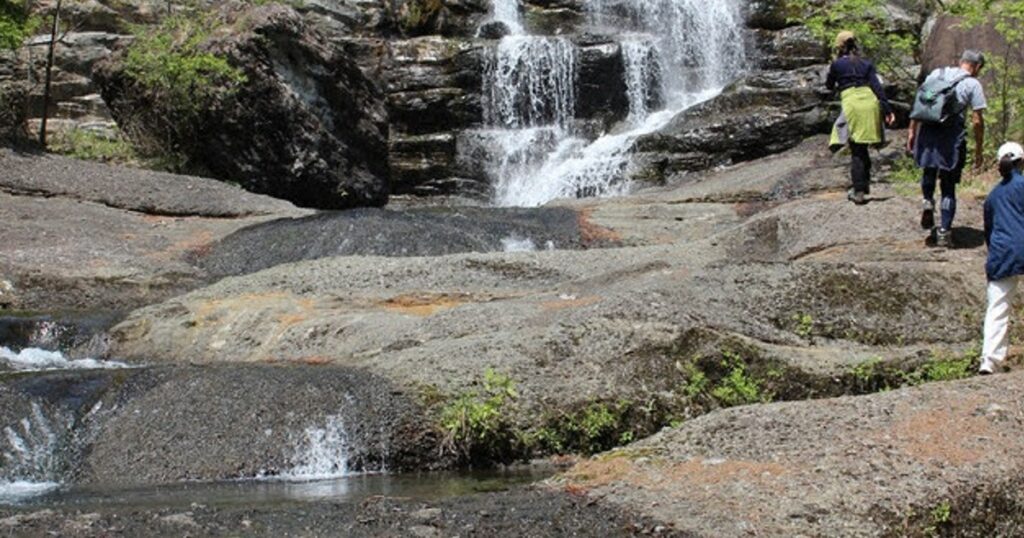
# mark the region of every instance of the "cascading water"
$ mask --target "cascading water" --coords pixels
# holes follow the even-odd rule
[[[629,150],[638,137],[664,127],[678,112],[714,96],[743,68],[744,54],[740,0],[589,0],[587,6],[592,24],[622,38],[620,42],[629,109],[626,124],[592,142],[574,131],[577,61],[572,44],[568,39],[517,35],[505,37],[496,48],[494,58],[485,74],[484,93],[485,119],[492,128],[482,133],[493,156],[488,172],[495,186],[495,204],[502,206],[536,206],[558,197],[604,196],[619,194],[630,188],[624,178],[629,164]],[[509,0],[495,0],[495,21],[502,12],[521,28],[517,4]],[[651,112],[654,104],[662,104],[662,111]]]
[[[520,14],[518,0],[494,0],[491,21],[504,23],[512,34],[522,34],[524,31]]]
[[[5,427],[3,431],[2,448],[3,464],[0,468],[0,503],[16,502],[25,498],[41,494],[57,488],[59,484],[61,463],[59,457],[65,435],[66,426],[60,417],[48,418],[43,409],[38,403],[32,402],[30,414],[14,426]]]
[[[327,416],[326,423],[321,427],[311,427],[306,429],[304,433],[305,438],[293,457],[293,468],[282,475],[282,478],[297,480],[318,480],[342,477],[349,474],[349,464],[350,442],[342,418],[337,415]]]

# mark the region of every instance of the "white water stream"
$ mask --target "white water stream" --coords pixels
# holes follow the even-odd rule
[[[587,0],[590,23],[608,35],[618,36],[629,106],[627,119],[611,132],[593,139],[578,131],[574,120],[577,102],[578,60],[575,46],[568,38],[525,35],[517,0],[494,0],[492,19],[506,24],[512,32],[496,45],[484,75],[484,115],[489,128],[476,134],[492,155],[487,169],[495,188],[494,204],[501,206],[537,206],[559,197],[607,196],[621,194],[630,188],[627,177],[631,146],[639,137],[661,129],[679,112],[714,96],[741,71],[744,63],[743,24],[739,0]],[[661,110],[651,111],[652,103],[665,103]]]
[[[21,371],[33,371],[79,369],[107,369],[130,368],[128,364],[116,361],[99,360],[90,358],[72,360],[64,356],[61,352],[51,351],[35,348],[26,348],[16,352],[6,347],[0,346],[0,365],[4,365],[14,370]]]
[[[32,402],[30,413],[15,426],[4,427],[0,444],[0,456],[3,460],[0,469],[0,504],[14,503],[49,492],[59,487],[60,451],[62,438],[61,434],[65,429],[60,417],[49,418],[38,403]]]

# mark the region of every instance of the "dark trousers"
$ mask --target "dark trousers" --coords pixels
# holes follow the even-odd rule
[[[860,144],[850,141],[850,146],[852,155],[851,166],[851,178],[854,191],[866,194],[870,193],[871,164],[868,144]]]
[[[955,217],[957,204],[956,195],[956,186],[961,180],[962,172],[966,165],[966,156],[967,144],[965,139],[958,148],[959,155],[957,167],[951,170],[941,170],[937,168],[924,168],[921,182],[923,198],[934,203],[935,197],[936,183],[938,183],[941,195],[941,218],[940,229],[950,231]]]

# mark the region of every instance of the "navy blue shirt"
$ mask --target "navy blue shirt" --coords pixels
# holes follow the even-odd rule
[[[886,95],[877,74],[875,66],[868,60],[855,55],[848,54],[839,57],[830,67],[826,81],[826,87],[838,93],[852,87],[869,86],[880,102],[883,111],[886,115],[892,111]]]
[[[1024,176],[1018,171],[1014,171],[1010,178],[1002,180],[991,192],[984,203],[984,216],[985,236],[989,251],[986,266],[986,273],[989,281],[995,281],[1024,273]]]

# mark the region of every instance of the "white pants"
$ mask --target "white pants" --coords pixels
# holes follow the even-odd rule
[[[1011,310],[1011,304],[1018,282],[1018,276],[1013,276],[1001,280],[988,282],[987,290],[988,304],[984,328],[983,360],[997,364],[1005,360],[1008,353],[1008,327]]]

